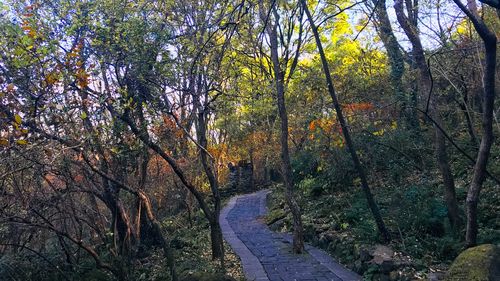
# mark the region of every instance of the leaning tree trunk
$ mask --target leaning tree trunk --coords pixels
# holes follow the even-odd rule
[[[394,6],[396,13],[397,19],[406,34],[410,40],[413,49],[413,53],[416,66],[419,71],[420,93],[422,97],[428,97],[428,106],[433,123],[435,136],[434,141],[436,160],[443,179],[444,189],[444,195],[447,208],[450,225],[455,229],[458,225],[460,220],[458,204],[455,193],[455,186],[453,177],[446,150],[446,146],[445,137],[443,131],[443,122],[439,114],[435,100],[431,95],[432,85],[432,81],[429,68],[426,61],[424,52],[418,32],[413,20],[409,19],[404,12],[403,0],[396,0]]]
[[[281,146],[281,159],[282,171],[285,188],[285,198],[288,206],[289,206],[293,219],[293,249],[295,253],[302,253],[304,249],[304,245],[303,228],[300,208],[294,196],[294,186],[288,143],[289,136],[288,131],[288,118],[286,108],[284,93],[284,73],[280,66],[278,52],[278,46],[277,23],[268,28],[268,33],[270,38],[271,58],[272,61],[276,87],[277,103],[281,124],[281,134],[280,138]]]
[[[497,38],[495,33],[491,31],[482,19],[478,14],[475,2],[468,1],[469,9],[459,0],[453,0],[460,9],[466,14],[473,24],[475,29],[483,41],[485,51],[483,85],[483,102],[482,106],[483,110],[482,121],[482,137],[473,172],[472,180],[468,192],[466,201],[467,213],[466,246],[471,247],[477,244],[478,225],[477,218],[479,198],[482,185],[485,179],[487,164],[494,137],[493,132],[493,115],[495,95],[496,62],[497,44]]]
[[[209,221],[210,225],[214,225],[212,217],[214,216],[214,214],[205,200],[204,194],[199,191],[188,179],[184,171],[173,157],[166,153],[159,145],[152,141],[147,131],[141,131],[129,116],[130,112],[127,111],[123,114],[119,114],[115,111],[113,107],[108,105],[108,109],[112,115],[120,119],[128,125],[135,136],[139,138],[142,142],[156,153],[168,163],[171,168],[178,178],[182,183],[194,197],[199,205],[207,220]]]
[[[348,126],[336,94],[334,86],[331,77],[329,66],[322,45],[318,29],[308,8],[306,0],[300,0],[307,16],[314,36],[322,64],[329,93],[332,99],[341,128],[349,151],[356,169],[361,180],[361,185],[367,199],[369,207],[375,220],[379,231],[385,241],[390,241],[390,234],[386,227],[377,205],[374,199],[370,188],[367,179],[365,172],[362,166],[351,138]]]

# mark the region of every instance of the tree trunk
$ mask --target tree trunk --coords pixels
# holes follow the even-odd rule
[[[321,42],[317,27],[308,8],[305,0],[301,0],[302,5],[306,14],[312,30],[316,43],[321,60],[329,93],[333,101],[337,116],[342,129],[346,144],[350,153],[356,169],[361,180],[361,185],[367,199],[369,207],[375,220],[379,231],[385,241],[390,241],[390,234],[386,227],[379,210],[378,206],[375,201],[368,183],[366,175],[359,159],[357,153],[350,135],[349,129],[336,94],[332,80],[327,60]]]
[[[375,21],[378,33],[386,49],[389,60],[391,84],[394,91],[394,95],[396,100],[400,106],[406,126],[409,130],[418,130],[419,124],[416,110],[413,110],[411,106],[412,102],[409,97],[405,93],[402,78],[405,71],[404,62],[404,58],[399,46],[396,36],[394,34],[387,11],[385,0],[373,0]]]
[[[473,172],[473,175],[466,199],[467,213],[466,246],[469,247],[475,246],[477,242],[478,227],[477,216],[480,191],[486,175],[486,170],[492,144],[494,139],[493,130],[493,115],[495,95],[496,62],[497,42],[497,38],[495,33],[491,31],[478,14],[475,2],[468,1],[469,9],[458,0],[453,0],[460,9],[466,14],[473,24],[475,29],[483,41],[485,49],[484,75],[483,78],[483,100],[482,107],[483,111],[482,120],[482,137]]]
[[[222,267],[224,267],[224,256],[223,237],[221,228],[219,222],[219,216],[215,217],[211,220],[209,220],[210,229],[211,247],[212,255],[212,259],[216,259],[219,258]]]
[[[176,274],[175,265],[175,261],[172,249],[162,233],[161,228],[161,224],[159,223],[154,215],[149,197],[141,190],[137,192],[140,202],[141,200],[142,212],[145,216],[143,221],[149,225],[148,230],[148,235],[163,249],[166,260],[167,265],[170,269],[172,281],[177,281],[178,279]]]
[[[286,108],[284,93],[284,73],[280,66],[278,52],[278,47],[277,22],[268,28],[268,34],[270,38],[271,58],[272,61],[276,87],[277,103],[281,124],[281,133],[280,137],[281,149],[281,159],[282,171],[285,188],[285,198],[291,212],[293,219],[293,249],[295,253],[302,253],[304,249],[304,245],[303,228],[300,208],[294,196],[294,187],[292,171],[289,153],[288,140],[289,136],[288,131],[288,118]],[[276,9],[274,6],[272,9]]]
[[[197,124],[196,128],[197,130],[198,144],[202,147],[199,150],[201,162],[209,182],[213,198],[214,204],[213,218],[209,219],[211,236],[212,260],[220,259],[221,265],[224,266],[224,246],[222,238],[222,233],[219,224],[219,217],[221,209],[221,199],[219,190],[219,186],[211,155],[208,154],[207,125],[207,107],[202,105],[200,101],[200,94],[202,86],[201,75],[199,75],[198,82],[198,94],[192,92],[194,106],[197,111]],[[209,97],[205,95],[205,100],[208,100]],[[208,96],[208,92],[204,93]]]
[[[454,179],[451,170],[446,150],[446,145],[444,133],[441,130],[443,123],[438,110],[435,100],[432,96],[432,80],[429,72],[429,68],[425,59],[425,55],[417,29],[417,25],[414,25],[415,20],[410,20],[404,12],[403,0],[396,0],[394,6],[396,13],[397,19],[412,44],[413,53],[413,57],[416,66],[419,72],[419,82],[420,95],[423,97],[428,97],[428,107],[433,120],[433,125],[435,133],[434,141],[436,160],[443,179],[445,201],[447,208],[449,221],[452,228],[456,228],[460,221],[459,211],[455,191]],[[407,6],[407,11],[411,8]],[[413,15],[414,19],[417,15]]]
[[[218,183],[213,167],[213,163],[208,159],[207,147],[208,149],[206,134],[206,119],[203,111],[199,113],[199,122],[198,126],[199,132],[199,139],[200,145],[205,149],[200,149],[201,159],[202,164],[204,168],[205,173],[209,181],[210,186],[214,202],[213,222],[210,222],[211,233],[212,259],[220,259],[221,265],[225,264],[224,263],[224,246],[222,238],[222,234],[219,223],[219,217],[221,209],[221,200]]]
[[[179,179],[194,197],[199,205],[205,216],[210,223],[212,217],[214,216],[204,198],[204,194],[199,191],[188,179],[186,175],[175,159],[168,154],[157,144],[151,140],[147,131],[141,131],[136,125],[129,117],[129,112],[125,112],[123,115],[119,114],[115,111],[113,107],[107,106],[112,115],[120,119],[128,125],[133,133],[147,146],[151,149],[167,162]]]

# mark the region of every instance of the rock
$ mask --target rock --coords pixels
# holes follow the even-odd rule
[[[201,273],[196,273],[180,278],[181,281],[236,281],[235,279],[229,276],[225,275],[221,273],[208,273],[205,272]]]
[[[492,244],[484,244],[479,246],[467,249],[460,254],[451,265],[445,277],[444,281],[456,281],[460,280],[469,281],[496,281],[500,280],[500,247]]]
[[[392,281],[400,280],[400,275],[398,271],[391,271],[389,274],[389,279]]]
[[[428,281],[439,281],[444,279],[445,275],[445,273],[443,272],[430,272],[428,275]]]
[[[312,225],[314,226],[314,231],[315,229],[316,234],[320,234],[328,230],[329,229],[329,225],[327,224],[316,224]]]
[[[365,262],[370,260],[374,257],[370,254],[370,250],[364,247],[360,247],[359,252],[359,257],[362,262]]]
[[[331,242],[335,240],[335,233],[330,231],[325,231],[319,235],[319,243],[322,245],[327,245]]]
[[[394,251],[390,248],[384,245],[375,245],[375,246],[371,254],[371,256],[373,256],[372,262],[379,265],[388,260],[392,260],[394,253]]]
[[[373,276],[375,277],[374,280],[383,281],[390,281],[390,279],[388,275],[384,274],[377,274]]]
[[[381,263],[383,264],[380,264],[380,271],[383,273],[388,273],[392,271],[395,267],[395,264],[393,260],[386,260]]]
[[[285,221],[284,219],[280,219],[269,225],[269,229],[275,232],[281,232],[283,229],[285,225]]]
[[[353,272],[354,271],[358,273],[362,273],[363,265],[363,264],[360,260],[356,260],[358,261],[355,261],[353,268]]]
[[[279,209],[274,209],[269,212],[265,217],[265,222],[267,225],[271,225],[278,221],[283,219],[284,218],[285,218],[288,213],[284,209],[278,208]]]
[[[395,262],[393,258],[394,254],[394,251],[390,248],[386,246],[382,245],[376,245],[373,250],[371,254],[373,257],[370,263],[378,265],[379,267],[380,272],[384,273],[388,273],[392,271],[395,267]]]

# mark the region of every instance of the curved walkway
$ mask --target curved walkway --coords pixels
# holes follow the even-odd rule
[[[341,281],[359,281],[361,277],[337,263],[326,253],[313,247],[306,245],[306,254],[297,255],[292,253],[291,236],[287,234],[272,232],[261,219],[267,211],[266,204],[266,197],[270,190],[263,190],[255,193],[233,197],[221,213],[220,222],[224,237],[241,260],[246,278],[253,281],[290,281],[297,280],[324,281],[328,280]]]

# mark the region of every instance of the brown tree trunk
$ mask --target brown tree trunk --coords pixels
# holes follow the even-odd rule
[[[281,124],[281,133],[280,137],[281,149],[281,160],[282,171],[285,188],[285,198],[291,212],[293,219],[293,249],[295,253],[302,253],[304,249],[304,245],[303,228],[300,208],[294,196],[294,187],[292,171],[289,153],[288,141],[289,137],[288,130],[288,118],[286,108],[284,92],[284,73],[280,65],[278,51],[278,47],[277,22],[274,24],[269,23],[268,34],[270,39],[271,57],[276,87],[277,103]],[[272,7],[276,14],[276,8]]]
[[[162,233],[161,228],[161,224],[159,223],[154,215],[152,208],[151,203],[146,193],[142,191],[138,191],[138,196],[142,206],[142,210],[145,215],[145,219],[147,219],[149,223],[149,234],[159,246],[163,249],[167,264],[170,270],[172,281],[177,281],[178,279],[176,273],[175,266],[175,262],[172,250],[168,242]]]
[[[349,129],[336,94],[335,89],[331,77],[330,71],[318,31],[317,27],[307,6],[307,2],[304,0],[300,0],[304,9],[311,27],[316,43],[321,60],[329,93],[333,101],[337,116],[342,129],[346,144],[350,153],[356,169],[361,180],[361,185],[367,199],[369,207],[375,220],[379,231],[385,241],[390,241],[390,234],[386,227],[379,210],[378,206],[375,201],[368,183],[366,175],[359,159],[353,142],[350,135]]]
[[[224,246],[222,236],[222,232],[219,223],[219,217],[221,209],[221,200],[218,182],[215,172],[212,159],[209,159],[208,151],[207,128],[207,121],[205,107],[201,105],[198,96],[193,96],[198,112],[197,126],[198,142],[202,149],[200,149],[200,157],[206,175],[208,179],[212,194],[214,203],[214,207],[213,218],[209,222],[210,224],[212,259],[220,259],[221,265],[224,266]]]
[[[429,110],[433,120],[435,134],[434,141],[436,160],[443,179],[445,202],[447,206],[448,216],[450,224],[453,228],[457,227],[460,221],[458,203],[456,198],[454,180],[449,163],[446,148],[445,136],[441,130],[443,123],[436,105],[435,99],[431,96],[432,84],[432,80],[429,71],[430,71],[426,61],[422,44],[415,24],[415,20],[411,20],[405,15],[403,4],[403,0],[396,0],[394,6],[396,13],[397,19],[406,34],[410,40],[413,50],[413,56],[416,66],[419,71],[419,82],[420,95],[423,97],[428,97]],[[415,14],[411,17],[414,19],[417,15]],[[412,10],[411,7],[407,7],[407,10]]]
[[[495,95],[496,62],[497,42],[497,38],[495,33],[491,31],[478,14],[476,4],[472,1],[468,1],[469,9],[458,0],[453,0],[460,9],[466,14],[473,24],[475,29],[483,41],[485,49],[484,75],[483,78],[483,102],[482,106],[483,110],[482,123],[482,137],[473,172],[473,176],[469,188],[466,201],[467,211],[466,246],[471,247],[477,244],[478,225],[477,218],[480,191],[486,175],[487,164],[494,137],[493,132],[493,115]]]
[[[129,116],[129,112],[125,112],[123,115],[116,112],[112,106],[107,106],[112,115],[120,119],[128,125],[133,133],[147,146],[151,149],[167,162],[179,179],[194,197],[199,205],[205,216],[210,223],[214,215],[204,198],[204,194],[199,191],[188,179],[186,175],[175,159],[168,154],[157,144],[150,139],[149,134],[145,131],[140,130]]]
[[[377,31],[385,47],[389,61],[391,84],[394,91],[394,95],[396,100],[400,106],[403,116],[403,120],[406,124],[406,127],[411,130],[418,130],[419,124],[416,110],[412,109],[411,103],[412,102],[404,90],[402,78],[405,71],[404,62],[404,58],[399,46],[396,36],[394,34],[387,11],[386,4],[386,0],[373,0],[372,3],[374,6],[374,15]]]
[[[209,220],[210,229],[211,247],[212,255],[212,259],[219,259],[221,263],[221,266],[224,267],[224,247],[222,231],[219,222],[219,216],[215,217],[211,220]]]

